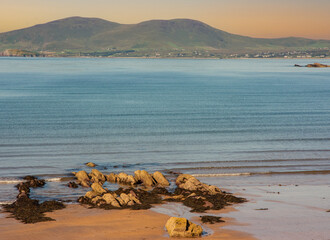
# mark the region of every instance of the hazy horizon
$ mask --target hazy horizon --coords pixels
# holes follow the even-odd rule
[[[330,18],[328,11],[330,4],[329,0],[317,0],[312,2],[305,0],[293,0],[289,2],[282,0],[275,1],[269,0],[262,1],[258,0],[245,1],[243,0],[236,0],[231,2],[220,0],[192,0],[188,2],[184,0],[175,0],[160,1],[142,0],[138,1],[128,0],[124,0],[119,2],[110,0],[96,0],[92,2],[87,0],[72,0],[68,1],[60,0],[56,1],[32,0],[28,2],[21,0],[12,1],[8,0],[3,0],[2,6],[0,33],[15,30],[64,18],[75,16],[101,18],[110,21],[125,24],[132,24],[155,19],[162,19],[167,20],[181,18],[198,20],[214,27],[231,33],[253,37],[264,38],[299,37],[318,39],[330,39],[330,31],[328,25]]]

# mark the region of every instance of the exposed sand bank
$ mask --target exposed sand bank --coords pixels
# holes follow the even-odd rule
[[[57,221],[49,222],[43,222],[35,224],[23,224],[12,218],[0,218],[0,225],[1,239],[10,240],[17,240],[21,239],[30,240],[51,240],[68,239],[72,240],[79,239],[79,240],[102,239],[166,239],[168,236],[164,228],[164,226],[169,217],[165,214],[157,213],[151,210],[141,210],[137,211],[131,210],[112,210],[108,211],[100,209],[91,209],[78,205],[68,205],[66,209],[61,210],[46,214]],[[237,231],[229,230],[223,230],[219,228],[225,224],[231,223],[219,223],[209,226],[214,232],[214,234],[202,238],[205,239],[220,239],[243,240],[251,240],[256,239],[249,235]]]

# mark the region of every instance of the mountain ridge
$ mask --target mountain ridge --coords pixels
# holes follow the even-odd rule
[[[330,48],[330,40],[317,40],[298,37],[274,38],[256,38],[234,34],[218,29],[200,21],[196,20],[181,18],[169,20],[164,20],[158,19],[145,21],[135,24],[122,24],[105,20],[100,18],[87,18],[76,16],[35,25],[30,27],[11,31],[0,34],[0,50],[14,48],[32,51],[107,51],[110,49],[131,50],[138,51],[180,49],[198,49],[214,51],[239,51],[301,49]]]

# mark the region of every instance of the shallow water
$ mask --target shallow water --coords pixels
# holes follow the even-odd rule
[[[65,198],[72,199],[81,194],[65,187],[66,182],[58,182],[59,177],[67,176],[73,171],[84,169],[83,163],[93,161],[99,165],[99,169],[105,172],[134,171],[138,169],[155,170],[170,170],[203,176],[213,175],[243,182],[246,175],[263,174],[276,176],[280,173],[302,172],[330,174],[330,69],[294,68],[294,63],[305,64],[314,61],[330,64],[329,60],[177,60],[153,59],[87,59],[53,58],[0,58],[0,202],[13,200],[16,194],[13,182],[26,175],[37,175],[52,181],[41,196],[45,198]]]

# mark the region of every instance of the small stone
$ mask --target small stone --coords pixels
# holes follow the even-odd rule
[[[69,182],[68,185],[68,187],[73,188],[78,188],[78,185],[74,182]]]
[[[97,165],[96,164],[92,162],[89,162],[85,164],[86,166],[91,167],[96,167]]]

